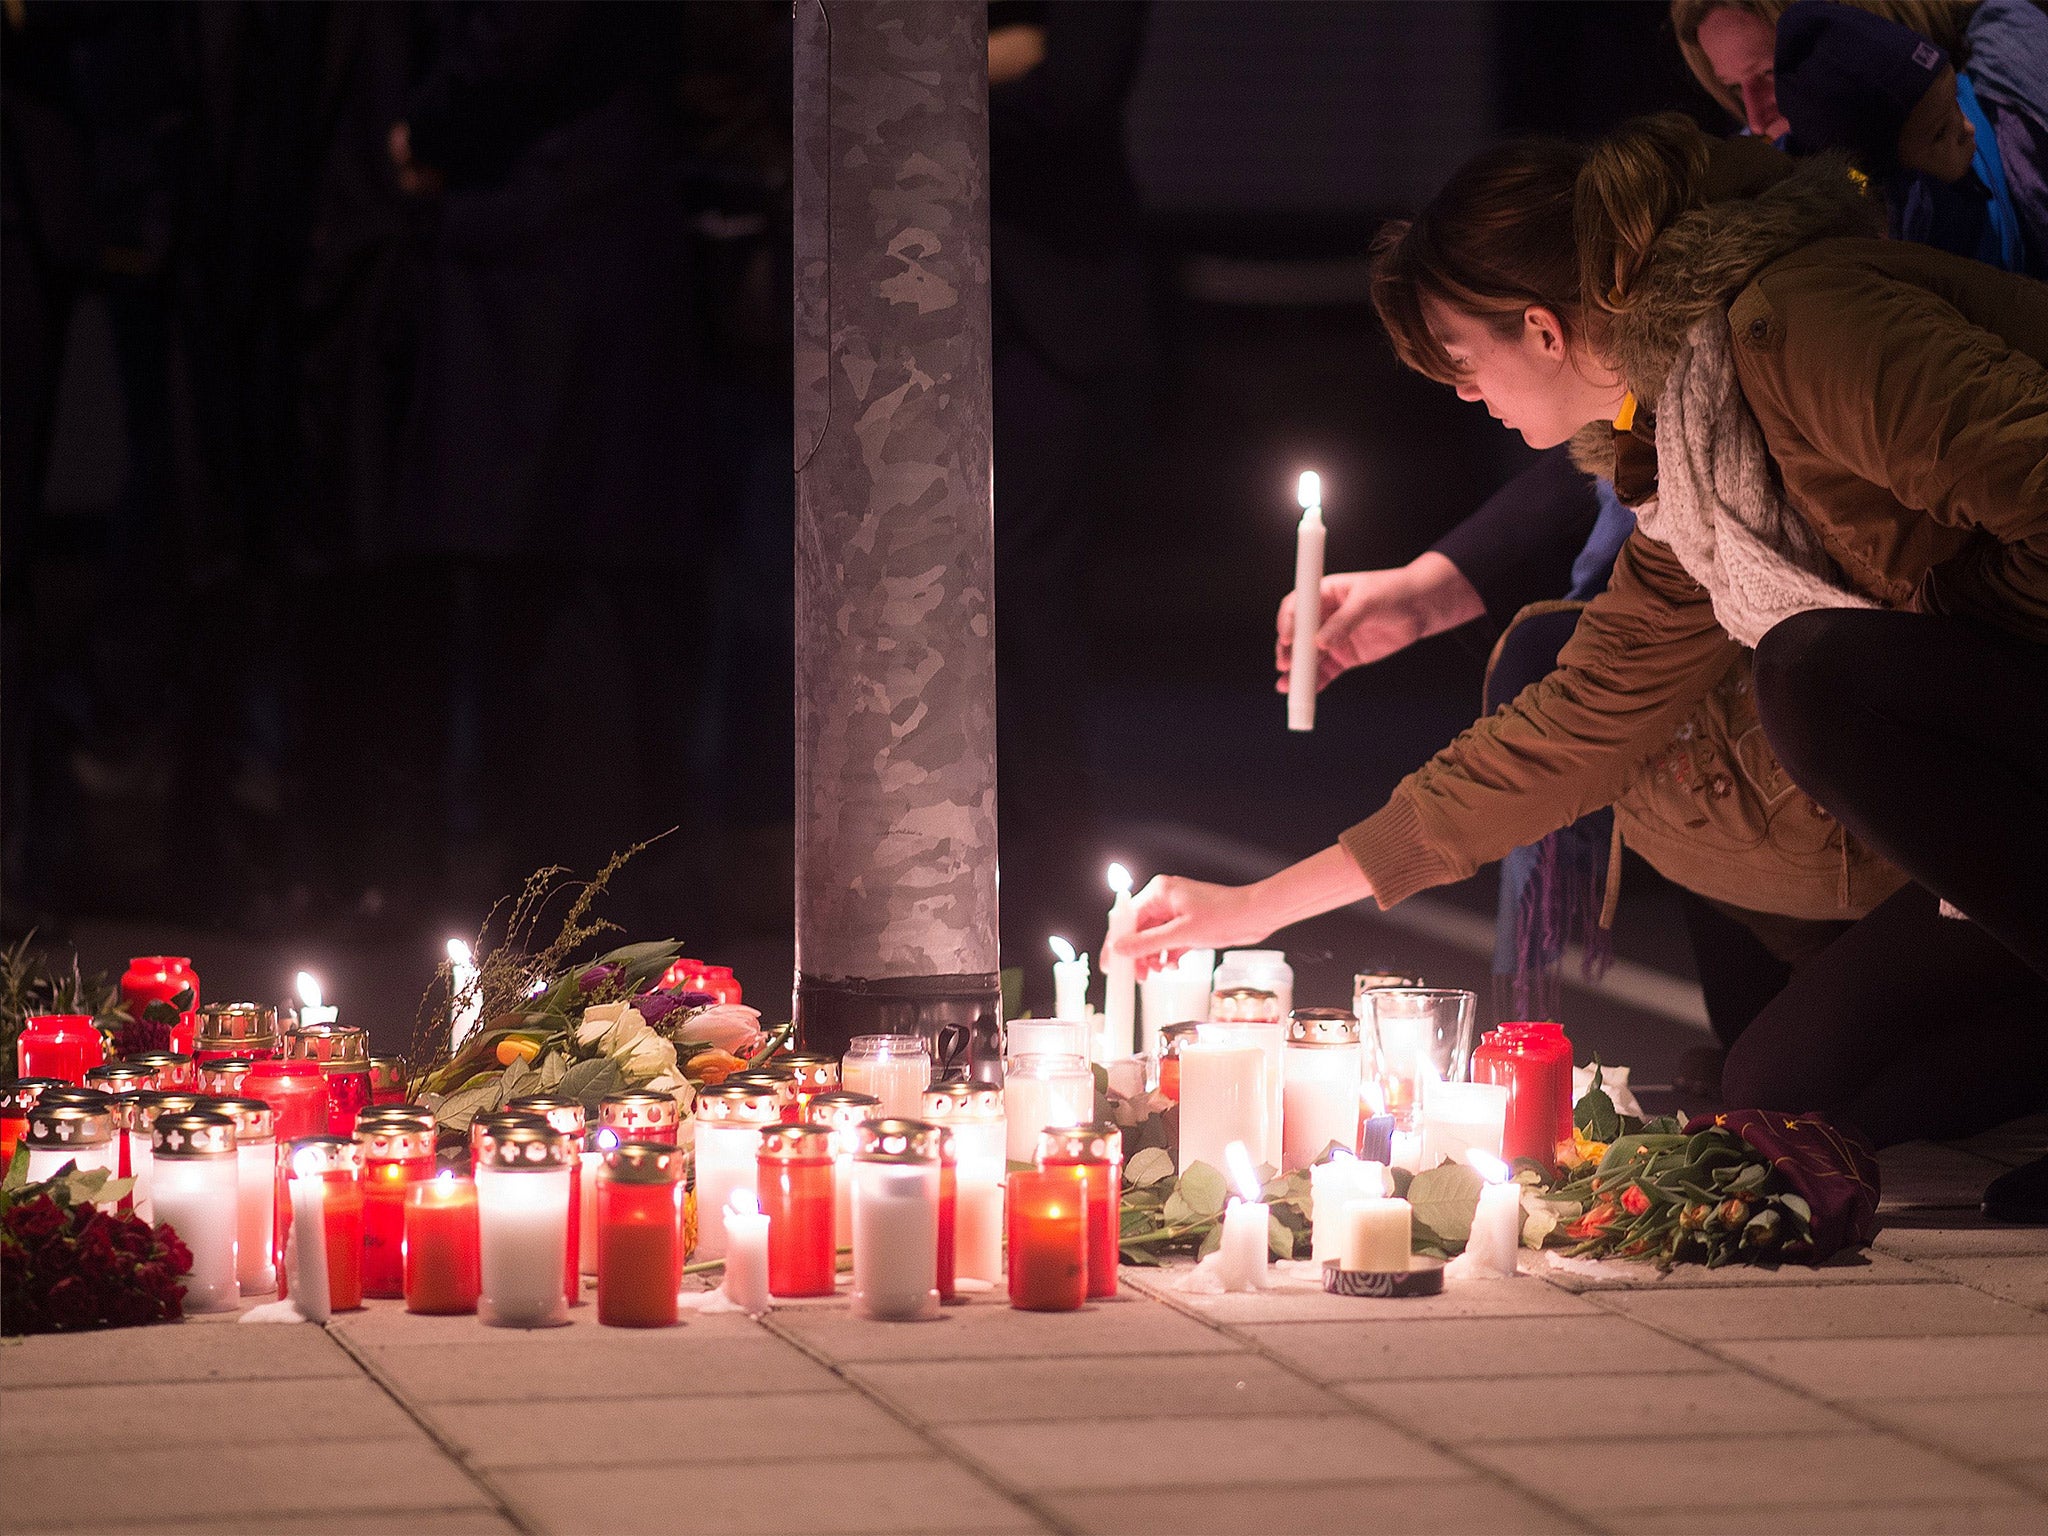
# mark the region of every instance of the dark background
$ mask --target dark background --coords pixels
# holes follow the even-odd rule
[[[612,912],[639,937],[675,935],[692,955],[731,962],[766,1013],[782,1015],[791,963],[787,615],[786,158],[787,6],[696,5],[671,25],[630,6],[609,21],[652,28],[624,72],[607,52],[550,54],[544,89],[587,92],[604,134],[517,209],[402,189],[384,142],[454,42],[450,8],[393,4],[29,5],[6,41],[7,393],[4,927],[74,940],[94,965],[157,949],[193,954],[210,997],[279,995],[299,966],[324,967],[347,1016],[395,1040],[442,949],[541,862],[591,868],[615,847],[679,827],[618,880]],[[1126,119],[1156,347],[1102,471],[1089,553],[1070,574],[1087,596],[1095,657],[1084,752],[1102,818],[1080,847],[1005,846],[1006,871],[1034,859],[1232,876],[1322,847],[1475,713],[1488,635],[1468,626],[1337,684],[1311,737],[1289,736],[1271,678],[1273,608],[1291,580],[1295,473],[1322,472],[1332,571],[1405,562],[1525,461],[1520,441],[1393,361],[1366,302],[1365,248],[1384,217],[1416,205],[1467,154],[1508,131],[1589,134],[1643,110],[1717,111],[1684,71],[1661,4],[1165,4],[1152,9]],[[449,350],[507,397],[590,420],[584,452],[531,494],[542,533],[511,539],[479,467],[518,462],[523,444],[482,434],[433,370]],[[1484,956],[1444,940],[1443,932],[1323,926],[1294,937],[1304,1001],[1338,1001],[1362,953],[1481,985]],[[446,279],[477,240],[542,253],[494,281],[526,330],[504,347]],[[1689,964],[1654,876],[1631,864],[1620,950],[1683,977]],[[1446,911],[1490,915],[1490,875],[1435,897]],[[1043,970],[1043,933],[1005,932],[1005,963]],[[617,90],[658,104],[659,119],[606,114]],[[1069,922],[1083,948],[1099,940],[1100,905]],[[572,232],[543,250],[534,207]]]

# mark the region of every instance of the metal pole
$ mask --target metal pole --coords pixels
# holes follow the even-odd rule
[[[835,1051],[859,1033],[922,1033],[946,1062],[993,1075],[999,1060],[986,7],[961,0],[797,0],[794,53],[796,544],[796,1017],[807,1047]]]

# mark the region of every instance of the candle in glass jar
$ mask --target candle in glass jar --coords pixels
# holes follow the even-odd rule
[[[196,1064],[197,1091],[206,1096],[228,1097],[241,1096],[243,1083],[254,1064],[250,1058],[242,1057],[215,1058]]]
[[[1359,1122],[1359,1094],[1363,1065],[1357,1019],[1345,1009],[1296,1009],[1289,1019],[1287,1041],[1283,1051],[1282,1172],[1311,1166],[1333,1144],[1354,1151]]]
[[[1049,1127],[1082,1124],[1094,1119],[1094,1078],[1087,1058],[1076,1055],[1033,1054],[1012,1059],[1007,1066],[1003,1087],[1007,1161],[1029,1163],[1035,1156],[1040,1132]]]
[[[654,1142],[623,1142],[603,1152],[597,1172],[598,1322],[609,1327],[665,1327],[676,1323],[682,1261],[681,1211],[685,1154],[676,1147]]]
[[[124,1059],[125,1064],[139,1068],[150,1074],[150,1088],[170,1092],[191,1090],[198,1088],[198,1073],[194,1058],[189,1055],[173,1051],[138,1052]]]
[[[104,1040],[90,1015],[29,1015],[17,1041],[17,1067],[23,1077],[46,1077],[81,1086],[86,1072],[105,1061]]]
[[[872,1096],[841,1089],[814,1095],[808,1108],[811,1123],[824,1126],[832,1132],[832,1152],[834,1163],[834,1247],[842,1249],[851,1244],[852,1159],[858,1148],[858,1128],[865,1120],[880,1116],[879,1101]]]
[[[945,1287],[949,1295],[961,1277],[992,1284],[1002,1276],[1002,1183],[1007,1155],[1007,1123],[1003,1110],[1003,1090],[993,1085],[965,1080],[949,1080],[929,1086],[923,1098],[923,1119],[944,1129],[950,1137],[953,1155],[950,1168],[942,1166],[942,1178],[951,1173],[951,1243],[953,1287]],[[945,1235],[942,1231],[942,1281],[945,1262]],[[942,1191],[942,1222],[946,1202]]]
[[[1117,1295],[1120,1252],[1122,1141],[1120,1129],[1110,1121],[1042,1131],[1037,1151],[1037,1164],[1041,1169],[1075,1168],[1081,1181],[1085,1206],[1084,1223],[1087,1230],[1088,1266],[1087,1296],[1095,1299]]]
[[[320,1214],[318,1245],[323,1254],[329,1306],[333,1312],[362,1307],[363,1190],[361,1185],[362,1156],[352,1137],[323,1134],[295,1140],[283,1154],[285,1194],[276,1211],[277,1242],[289,1244],[302,1207],[316,1204]],[[288,1266],[279,1266],[279,1297],[289,1297],[294,1275]],[[313,1261],[300,1249],[300,1272]],[[302,1186],[317,1182],[317,1192]]]
[[[940,1178],[938,1129],[913,1120],[887,1118],[864,1123],[854,1163],[852,1304],[856,1315],[886,1321],[915,1321],[937,1316],[940,1304],[937,1283]]]
[[[407,1189],[405,1213],[405,1296],[407,1311],[425,1314],[467,1314],[475,1311],[481,1283],[476,1189],[473,1177],[452,1169],[442,1169],[429,1179],[416,1182]]]
[[[279,1219],[274,1230],[283,1234],[277,1274],[280,1300],[288,1299],[302,1317],[316,1324],[328,1323],[332,1312],[324,1198],[326,1183],[322,1177],[288,1178],[284,1184],[289,1220]]]
[[[190,1111],[201,1107],[201,1096],[193,1093],[148,1090],[123,1097],[118,1133],[124,1143],[128,1175],[133,1181],[131,1204],[137,1215],[146,1220],[152,1219],[151,1191],[153,1159],[151,1137],[154,1120],[161,1113]]]
[[[114,1176],[118,1168],[113,1107],[107,1096],[78,1090],[69,1096],[61,1088],[44,1092],[29,1112],[22,1142],[29,1150],[27,1181],[34,1184],[54,1178],[70,1163],[82,1172],[99,1168]]]
[[[275,1010],[265,1005],[243,1002],[209,1005],[201,1010],[194,1045],[195,1060],[202,1065],[223,1058],[244,1058],[251,1061],[274,1059],[280,1051]]]
[[[564,1136],[570,1155],[569,1167],[571,1192],[564,1279],[565,1298],[571,1307],[581,1303],[582,1228],[595,1219],[594,1161],[588,1153],[586,1113],[580,1100],[557,1093],[518,1096],[507,1101],[507,1110],[540,1115]]]
[[[967,1279],[993,1286],[1003,1277],[1004,1205],[1004,1162],[1000,1158],[972,1155],[959,1158],[956,1166],[955,1279]]]
[[[673,1146],[678,1144],[678,1133],[681,1120],[680,1107],[672,1094],[647,1090],[632,1090],[604,1097],[599,1104],[598,1126],[614,1133],[614,1145],[636,1140]]]
[[[1089,1271],[1085,1189],[1079,1168],[1069,1167],[1012,1171],[1007,1179],[1008,1289],[1011,1307],[1024,1311],[1077,1311],[1086,1301]]]
[[[838,1056],[811,1053],[792,1053],[776,1058],[776,1064],[789,1071],[796,1090],[794,1105],[785,1107],[784,1123],[805,1124],[810,1122],[809,1107],[811,1099],[820,1093],[835,1091],[841,1087],[842,1064]]]
[[[568,1322],[568,1303],[563,1284],[571,1194],[569,1172],[571,1153],[562,1134],[537,1115],[497,1118],[479,1139],[476,1179],[478,1200],[480,1267],[479,1320],[488,1325],[526,1328],[562,1325]]]
[[[765,1088],[728,1083],[702,1089],[695,1102],[696,1127],[695,1152],[699,1224],[697,1257],[702,1260],[726,1257],[723,1214],[735,1189],[755,1191],[763,1128],[782,1123],[777,1095]]]
[[[914,1118],[918,1112],[921,1096],[931,1077],[931,1059],[928,1041],[918,1035],[871,1035],[854,1037],[843,1060],[841,1078],[845,1090],[870,1094],[880,1101],[882,1116],[889,1118]]]
[[[834,1293],[836,1270],[834,1234],[834,1162],[830,1129],[809,1124],[768,1127],[761,1132],[756,1187],[767,1224],[768,1291],[782,1298],[829,1296]]]
[[[119,982],[119,989],[123,1003],[132,1017],[139,1019],[150,1002],[158,1002],[188,1012],[199,1008],[199,980],[188,957],[144,956],[131,959]]]
[[[276,1113],[280,1147],[314,1135],[328,1134],[328,1104],[326,1078],[316,1061],[270,1059],[256,1061],[242,1080],[241,1093],[265,1101]]]
[[[263,1101],[241,1096],[212,1097],[205,1108],[234,1118],[236,1138],[237,1235],[237,1279],[240,1292],[244,1297],[276,1290],[277,1280],[273,1257],[277,1155],[274,1112]]]
[[[1310,1168],[1312,1259],[1316,1264],[1341,1256],[1346,1231],[1344,1211],[1355,1200],[1384,1197],[1389,1191],[1386,1166],[1379,1162],[1339,1154]]]
[[[1497,1084],[1454,1082],[1424,1082],[1421,1105],[1421,1167],[1434,1168],[1444,1162],[1462,1160],[1467,1150],[1475,1147],[1492,1158],[1500,1156],[1509,1090]]]
[[[158,1116],[152,1129],[153,1202],[154,1221],[175,1231],[191,1254],[191,1269],[183,1278],[185,1311],[198,1313],[236,1310],[240,1296],[237,1273],[238,1211],[235,1118],[202,1109]]]
[[[357,1120],[354,1136],[362,1155],[363,1225],[362,1281],[365,1295],[395,1300],[404,1296],[404,1244],[406,1199],[410,1186],[433,1175],[435,1133],[433,1113],[422,1106],[402,1104],[365,1109]]]
[[[408,1065],[402,1057],[373,1055],[369,1061],[373,1107],[407,1103],[410,1077]]]
[[[1267,1056],[1263,1046],[1236,1026],[1204,1026],[1195,1040],[1182,1042],[1179,1048],[1180,1077],[1179,1168],[1183,1174],[1198,1161],[1222,1172],[1226,1149],[1231,1142],[1243,1142],[1249,1149],[1266,1145]]]
[[[59,1079],[22,1077],[0,1084],[0,1168],[11,1163],[17,1146],[26,1132],[29,1113],[44,1090],[65,1086]]]

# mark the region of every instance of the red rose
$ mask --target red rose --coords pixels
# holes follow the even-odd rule
[[[16,1205],[8,1211],[5,1224],[6,1235],[25,1245],[32,1246],[53,1235],[64,1225],[65,1213],[52,1197],[43,1195]]]
[[[1630,1216],[1642,1216],[1649,1210],[1650,1202],[1646,1193],[1638,1186],[1632,1185],[1622,1193],[1620,1202],[1621,1208]]]

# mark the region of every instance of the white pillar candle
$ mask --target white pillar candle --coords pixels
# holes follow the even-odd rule
[[[1225,1210],[1221,1240],[1218,1250],[1220,1279],[1226,1292],[1255,1291],[1265,1288],[1269,1254],[1269,1212],[1266,1204],[1233,1198]]]
[[[285,1246],[289,1301],[310,1323],[325,1324],[331,1316],[331,1294],[324,1219],[325,1178],[315,1175],[290,1179],[288,1185],[293,1219]]]
[[[1135,959],[1115,953],[1115,942],[1135,930],[1135,905],[1131,896],[1132,876],[1119,862],[1109,865],[1107,880],[1115,895],[1109,914],[1106,936],[1100,952],[1105,984],[1103,1011],[1096,1049],[1097,1059],[1126,1056],[1136,1052],[1136,982]]]
[[[1053,969],[1055,992],[1054,1014],[1058,1019],[1085,1020],[1087,1013],[1086,999],[1090,975],[1088,956],[1084,953],[1077,953],[1071,943],[1057,935],[1049,941],[1056,958]]]
[[[273,1257],[277,1144],[273,1138],[251,1141],[237,1140],[238,1274],[238,1290],[245,1296],[273,1291],[278,1287]]]
[[[67,1164],[75,1164],[78,1171],[83,1172],[103,1168],[110,1173],[118,1173],[118,1152],[111,1141],[103,1145],[72,1147],[53,1147],[29,1146],[28,1182],[35,1183],[54,1178]]]
[[[1169,1023],[1205,1020],[1208,1016],[1208,1007],[1216,961],[1216,952],[1212,949],[1189,950],[1182,955],[1175,969],[1179,994],[1174,1011],[1177,1017],[1163,1021]],[[1148,1052],[1156,1052],[1156,1040],[1148,1042]]]
[[[153,1221],[153,1209],[150,1197],[152,1166],[152,1157],[148,1129],[126,1131],[132,1180],[131,1203],[134,1213],[145,1222]]]
[[[1001,1157],[970,1156],[961,1150],[956,1128],[956,1182],[955,1275],[996,1284],[1001,1281],[1004,1232],[1004,1163]]]
[[[845,1091],[869,1094],[880,1100],[879,1117],[914,1119],[920,1114],[922,1095],[931,1077],[931,1058],[928,1044],[920,1035],[856,1036],[842,1062],[842,1087]]]
[[[1297,500],[1304,510],[1298,526],[1295,569],[1294,620],[1288,692],[1288,726],[1291,731],[1310,731],[1314,726],[1319,657],[1315,641],[1321,618],[1320,583],[1323,575],[1326,532],[1321,513],[1320,476],[1309,470],[1299,477]]]
[[[1355,1200],[1344,1208],[1343,1221],[1344,1238],[1338,1255],[1341,1270],[1382,1273],[1407,1271],[1412,1250],[1412,1209],[1406,1199],[1390,1198]]]
[[[769,1310],[768,1254],[769,1218],[761,1212],[754,1188],[734,1190],[724,1212],[725,1271],[722,1287],[726,1300],[755,1317]]]
[[[185,1287],[184,1309],[193,1313],[232,1311],[238,1306],[237,1253],[239,1215],[237,1161],[232,1124],[224,1116],[196,1113],[162,1117],[157,1133],[189,1144],[156,1158],[153,1197],[157,1223],[174,1229],[192,1255],[192,1268],[181,1280]],[[224,1122],[209,1129],[208,1150],[190,1151],[189,1146],[200,1141],[185,1127],[200,1121]]]
[[[474,1032],[480,1022],[483,1005],[479,983],[480,976],[468,944],[460,938],[450,938],[445,945],[450,967],[450,983],[451,1051],[459,1051],[470,1034]]]
[[[484,1165],[476,1173],[479,1225],[481,1288],[478,1304],[479,1321],[493,1326],[540,1327],[567,1323],[568,1306],[563,1283],[571,1178],[567,1167],[509,1170]]]
[[[1137,1050],[1154,1051],[1160,1030],[1169,1024],[1186,1021],[1193,1016],[1181,1014],[1182,987],[1177,965],[1163,965],[1139,981],[1139,1015]]]
[[[1262,1141],[1247,1144],[1257,1159],[1272,1168],[1280,1169],[1284,1158],[1285,1083],[1284,1076],[1288,1026],[1284,1017],[1274,1021],[1253,1021],[1230,1026],[1261,1049],[1264,1065],[1262,1081],[1265,1094],[1264,1133]]]
[[[1006,1155],[1010,1162],[1031,1162],[1035,1157],[1039,1133],[1047,1127],[1086,1124],[1094,1118],[1094,1076],[1086,1059],[1078,1056],[1032,1055],[1012,1059],[1007,1066],[1004,1084]]]
[[[1290,1041],[1283,1050],[1283,1140],[1280,1167],[1284,1172],[1311,1166],[1332,1143],[1355,1152],[1359,1124],[1361,1057],[1358,1045],[1327,1045]]]
[[[1242,1140],[1248,1148],[1264,1146],[1266,1133],[1266,1056],[1261,1046],[1235,1030],[1205,1028],[1197,1039],[1182,1043],[1179,1054],[1181,1079],[1178,1167],[1183,1174],[1197,1161],[1222,1171],[1227,1145]]]
[[[296,978],[296,988],[300,1001],[296,1016],[300,1027],[335,1023],[338,1019],[338,1008],[324,1003],[320,983],[310,972],[299,971]]]
[[[1344,1213],[1349,1204],[1357,1200],[1382,1198],[1388,1193],[1387,1170],[1381,1163],[1352,1157],[1339,1156],[1310,1167],[1312,1258],[1316,1264],[1340,1257],[1346,1233]]]
[[[717,1216],[727,1208],[735,1191],[744,1189],[758,1198],[758,1162],[760,1146],[760,1125],[708,1121],[698,1124],[696,1143],[697,1208],[700,1213],[698,1246],[694,1258],[704,1260],[726,1257],[725,1228]]]
[[[854,1313],[874,1320],[908,1321],[937,1317],[940,1306],[937,1288],[938,1165],[856,1159],[853,1172],[853,1268],[851,1297]]]
[[[1521,1207],[1520,1184],[1502,1178],[1488,1182],[1482,1188],[1464,1254],[1464,1270],[1476,1277],[1510,1278],[1516,1274],[1520,1241]],[[1496,1159],[1490,1160],[1496,1169],[1505,1169]]]
[[[1420,1132],[1395,1130],[1391,1138],[1391,1166],[1413,1172],[1421,1171],[1422,1137]]]
[[[1421,1111],[1421,1168],[1433,1168],[1445,1161],[1462,1161],[1467,1151],[1475,1148],[1496,1159],[1501,1154],[1509,1088],[1494,1083],[1424,1082]]]

